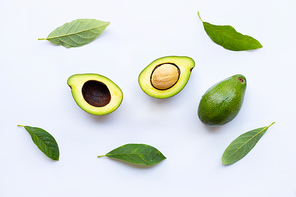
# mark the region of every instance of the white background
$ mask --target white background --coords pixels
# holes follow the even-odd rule
[[[95,0],[76,1],[64,0],[39,1],[35,0],[1,0],[0,5],[0,22],[1,26],[0,49],[0,86],[1,90],[0,105],[1,121],[0,144],[0,197],[47,197],[51,196],[92,197],[160,196],[183,197],[201,196],[206,197],[296,197],[296,177],[295,84],[296,62],[295,58],[296,6],[295,0],[225,0],[153,0],[147,1],[125,0]],[[197,108],[201,97],[208,88],[217,82],[235,74],[243,74],[247,79],[247,87],[244,103],[238,116],[228,124],[217,128],[210,128],[202,124],[197,116]],[[185,88],[176,96],[162,100],[149,97],[138,86],[138,75],[149,63],[158,58],[171,55],[188,56],[195,60],[196,65]],[[82,73],[98,73],[111,79],[122,89],[124,96],[121,106],[114,112],[105,116],[96,116],[86,113],[76,105],[66,82],[69,76]],[[45,37],[58,26],[79,18],[91,18],[111,22],[105,31],[93,42],[81,47],[68,49],[61,46],[56,46],[47,41],[38,41],[38,37]],[[263,48],[249,52],[235,52],[227,50],[213,43],[206,34],[196,12],[199,11],[203,20],[218,25],[232,25],[239,32],[252,36],[261,42]],[[150,167],[133,165],[103,157],[96,157],[126,143],[145,143],[157,148],[168,158],[157,165]],[[276,122],[261,139],[256,146],[245,158],[230,166],[222,166],[220,157],[231,141],[244,132],[271,124],[274,120]],[[17,126],[19,124],[40,127],[51,133],[58,142],[60,150],[60,161],[53,161],[46,157],[34,144],[25,129]]]

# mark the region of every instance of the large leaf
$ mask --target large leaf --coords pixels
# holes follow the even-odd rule
[[[91,42],[101,34],[106,28],[110,23],[111,22],[106,22],[94,19],[78,19],[71,22],[65,24],[57,28],[50,33],[47,38],[40,38],[37,40],[47,40],[57,45],[61,45],[68,48],[71,47],[78,47],[82,46]]]
[[[128,144],[121,146],[109,152],[105,155],[97,156],[100,157],[106,156],[110,158],[114,158],[128,162],[137,164],[152,165],[158,163],[166,158],[160,151],[153,147],[149,145],[143,144]]]
[[[17,125],[23,127],[27,130],[31,137],[33,141],[40,150],[47,156],[53,160],[59,160],[59,149],[58,145],[56,141],[52,135],[46,131],[40,128],[36,127],[31,127],[29,126]]]
[[[202,21],[201,17],[200,16],[198,12],[199,17],[203,24],[205,30],[207,34],[216,44],[220,45],[226,49],[237,51],[253,50],[255,49],[262,48],[262,46],[260,42],[252,37],[247,35],[244,35],[236,31],[232,26],[228,25],[214,25],[207,22]]]
[[[222,157],[222,164],[225,165],[229,165],[234,163],[246,156],[254,147],[270,126],[274,124],[274,121],[272,124],[266,127],[263,127],[249,131],[241,135],[231,142],[231,143],[226,149]]]

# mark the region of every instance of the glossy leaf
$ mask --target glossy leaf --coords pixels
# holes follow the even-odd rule
[[[157,163],[158,163],[166,158],[160,151],[153,147],[149,145],[143,144],[128,144],[121,146],[109,152],[105,155],[97,156],[100,157],[106,156],[110,158],[114,158],[128,162],[136,164],[153,165]]]
[[[274,124],[274,121],[272,124],[266,127],[263,127],[249,131],[241,135],[231,142],[231,143],[226,149],[222,157],[222,164],[225,165],[229,165],[234,163],[246,156],[254,147],[270,126]]]
[[[232,26],[228,25],[214,25],[203,21],[198,13],[200,19],[203,23],[204,28],[207,34],[212,40],[212,41],[228,50],[238,51],[242,51],[258,49],[263,47],[259,41],[252,37],[247,35],[244,35],[236,31]]]
[[[47,156],[53,160],[59,160],[59,149],[58,145],[56,141],[52,135],[46,131],[40,128],[36,127],[32,127],[28,126],[18,125],[19,126],[24,127],[30,135],[33,141],[40,150]]]
[[[110,23],[111,22],[106,22],[94,19],[78,19],[71,22],[65,24],[57,28],[50,33],[47,38],[40,38],[37,40],[47,40],[57,45],[61,45],[68,48],[73,47],[78,47],[82,46],[91,42],[99,36],[107,27]]]

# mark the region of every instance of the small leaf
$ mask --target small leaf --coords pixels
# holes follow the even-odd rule
[[[106,156],[110,158],[114,158],[132,163],[136,164],[153,165],[167,158],[160,152],[160,151],[153,147],[148,145],[142,144],[128,144],[121,146],[109,152],[105,155],[97,156],[100,157]]]
[[[270,126],[274,124],[274,121],[273,123],[266,127],[264,127],[252,130],[245,133],[241,135],[231,142],[231,143],[226,149],[222,157],[222,164],[225,165],[229,165],[234,163],[246,156],[254,147]]]
[[[47,38],[40,38],[37,40],[47,40],[57,45],[61,45],[68,48],[73,47],[78,47],[82,46],[91,42],[99,36],[107,27],[110,23],[111,22],[106,22],[94,19],[77,19],[63,25],[57,28],[50,33]]]
[[[217,44],[227,49],[235,51],[242,51],[258,49],[263,47],[258,40],[257,40],[250,36],[246,35],[244,35],[236,31],[232,26],[226,25],[225,26],[219,25],[214,25],[207,22],[204,22],[201,18],[198,11],[198,15],[203,24],[205,30],[208,36]]]
[[[40,128],[36,127],[31,127],[29,126],[17,125],[23,127],[27,130],[31,137],[33,141],[40,150],[47,156],[53,160],[59,160],[59,150],[58,145],[56,141],[52,135],[46,131]]]

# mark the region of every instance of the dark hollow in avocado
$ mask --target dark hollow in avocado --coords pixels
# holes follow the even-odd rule
[[[84,98],[86,102],[93,106],[98,107],[102,107],[106,105],[110,102],[111,98],[110,92],[106,85],[103,83],[99,81],[90,80],[90,81],[85,82],[82,88],[82,93]]]

